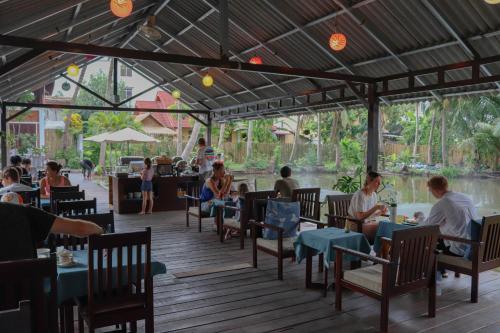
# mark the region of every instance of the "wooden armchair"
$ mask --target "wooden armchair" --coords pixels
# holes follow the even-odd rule
[[[190,182],[186,184],[186,193],[184,197],[186,201],[186,227],[189,227],[190,217],[191,216],[195,217],[198,221],[198,231],[201,232],[202,220],[204,218],[209,218],[211,214],[201,211],[201,202],[200,197],[201,193],[201,189],[203,185],[203,182]]]
[[[257,219],[254,213],[254,209],[253,209],[255,200],[272,198],[276,198],[276,191],[259,191],[246,193],[244,199],[244,207],[239,208],[228,206],[224,206],[218,207],[218,222],[220,223],[219,230],[223,230],[220,233],[220,241],[224,242],[224,231],[228,229],[238,231],[240,235],[240,249],[244,249],[244,240],[246,236],[246,231],[251,228],[249,221]],[[240,222],[233,218],[224,218],[223,213],[224,209],[236,211],[240,211]]]
[[[65,201],[58,201],[56,204],[56,215],[62,215],[66,217],[70,217],[80,218],[84,215],[97,214],[97,207],[96,198],[95,198],[91,200]]]
[[[74,185],[76,186],[51,186],[50,188],[50,192],[78,192],[79,190],[79,185]]]
[[[57,209],[56,206],[58,201],[66,201],[81,200],[85,200],[85,192],[83,189],[82,191],[60,192],[55,192],[51,191],[50,198],[50,207],[51,211],[55,214],[57,213]]]
[[[396,296],[421,289],[428,289],[428,313],[430,317],[435,317],[436,297],[435,275],[436,269],[436,257],[435,250],[439,233],[439,226],[424,226],[401,230],[393,232],[390,260],[372,256],[346,248],[335,246],[336,254],[335,263],[336,277],[335,292],[336,290],[335,307],[337,311],[341,311],[342,297],[342,288],[346,288],[363,293],[367,296],[377,299],[381,301],[381,313],[380,328],[381,332],[387,332],[388,324],[389,299]],[[342,257],[344,253],[376,264],[353,270],[343,272],[343,264]]]
[[[328,227],[345,228],[345,223],[347,222],[355,225],[354,231],[362,233],[362,229],[363,221],[350,217],[348,212],[353,194],[342,194],[340,195],[327,195],[326,197],[328,205],[328,214],[326,214],[328,221]]]
[[[289,237],[287,238],[283,237],[284,229],[277,226],[268,224],[264,222],[266,211],[266,205],[259,205],[259,209],[256,210],[256,216],[257,220],[250,220],[253,248],[253,267],[257,269],[257,254],[258,250],[271,255],[277,258],[278,270],[278,279],[283,281],[283,260],[286,258],[295,258],[295,254],[294,245],[295,237]],[[275,240],[270,240],[262,238],[262,231],[267,228],[276,231],[279,237]],[[320,224],[322,223],[312,219],[310,222]],[[298,223],[296,228],[298,228],[300,223]]]
[[[92,333],[97,328],[130,322],[133,331],[135,331],[137,320],[145,320],[145,332],[150,333],[154,332],[153,303],[153,281],[151,271],[151,230],[148,226],[146,231],[116,234],[94,235],[89,237],[88,274],[88,290],[86,300],[78,299],[79,331],[84,333],[84,321]],[[113,258],[116,258],[116,263],[112,265]]]
[[[23,331],[44,333],[48,332],[53,333],[58,333],[57,316],[57,282],[56,259],[53,255],[51,258],[43,259],[32,259],[0,262],[0,282],[2,297],[0,304],[0,332],[23,332]]]
[[[292,190],[291,201],[298,201],[300,204],[300,216],[306,221],[305,219],[319,221],[320,219],[320,188],[302,188]]]
[[[469,244],[472,251],[471,260],[462,257],[458,257],[442,254],[438,255],[438,269],[446,269],[471,276],[471,303],[478,303],[479,273],[500,267],[500,214],[491,216],[483,217],[483,220],[479,236],[479,240],[475,241],[468,239],[464,239],[440,234],[440,238],[446,240]]]

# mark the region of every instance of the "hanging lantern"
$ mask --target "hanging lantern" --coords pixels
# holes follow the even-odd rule
[[[180,99],[181,95],[181,92],[180,91],[176,89],[176,91],[175,89],[172,93],[172,97],[176,99]]]
[[[67,67],[67,71],[68,75],[76,77],[77,75],[78,77],[79,71],[80,70],[77,64],[72,64]]]
[[[71,87],[69,82],[64,82],[62,85],[62,89],[65,91],[69,91]]]
[[[133,9],[133,4],[132,0],[111,0],[110,3],[110,9],[115,16],[123,18],[129,16],[131,13]]]
[[[259,56],[256,56],[252,57],[249,61],[249,63],[256,65],[262,65],[263,63],[262,58]]]
[[[331,49],[335,51],[339,51],[343,50],[346,46],[347,44],[347,40],[346,36],[342,33],[333,33],[330,37],[329,41],[329,45]]]
[[[485,0],[486,3],[494,5],[495,4],[500,4],[500,0]]]
[[[213,85],[214,81],[213,77],[209,74],[207,74],[203,77],[202,82],[205,87],[211,87]]]

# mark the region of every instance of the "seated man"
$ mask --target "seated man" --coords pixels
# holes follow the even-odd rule
[[[3,187],[0,190],[0,196],[10,192],[15,192],[30,191],[34,189],[29,186],[19,183],[20,177],[18,170],[14,167],[8,167],[3,171],[2,178],[2,183]]]
[[[67,234],[79,237],[86,237],[93,234],[103,234],[103,229],[94,223],[81,220],[75,220],[53,215],[42,210],[36,208],[6,203],[0,203],[0,227],[4,239],[0,244],[0,261],[27,259],[36,258],[36,244],[46,239],[49,233],[63,234]]]
[[[282,179],[280,179],[275,182],[274,189],[282,198],[291,198],[292,192],[295,189],[299,188],[299,185],[296,179],[291,178],[291,168],[288,166],[283,166],[280,171]]]
[[[440,229],[441,234],[462,238],[468,238],[467,227],[471,220],[479,218],[475,206],[469,197],[464,194],[457,192],[449,191],[447,179],[442,176],[433,176],[427,183],[429,190],[435,198],[440,200],[432,207],[428,218],[421,222],[420,225],[438,225]],[[458,242],[444,241],[440,240],[438,248],[448,255],[463,256],[465,251],[466,245]]]

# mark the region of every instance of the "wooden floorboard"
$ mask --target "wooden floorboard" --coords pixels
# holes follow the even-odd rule
[[[252,264],[251,241],[247,238],[244,250],[240,250],[238,237],[221,244],[209,221],[203,221],[202,232],[198,232],[197,221],[192,220],[189,229],[185,225],[185,212],[179,211],[140,216],[135,214],[123,215],[115,214],[116,232],[141,230],[149,225],[152,229],[152,256],[167,266],[167,274],[154,277],[155,332],[281,332],[378,332],[380,305],[377,301],[349,291],[343,292],[343,312],[336,312],[333,307],[334,295],[330,291],[325,299],[320,290],[305,290],[305,263],[298,264],[285,259],[284,268],[284,281],[277,280],[277,259],[259,251],[257,269],[252,267],[177,278],[173,274],[181,272],[207,270],[245,264]],[[392,299],[390,305],[390,332],[479,332],[483,333],[500,332],[500,272],[487,272],[480,275],[479,304],[470,304],[470,277],[454,278],[452,274],[440,283],[442,295],[437,298],[437,318],[427,318],[427,296],[424,292],[405,295]],[[110,209],[106,190],[90,182],[80,180],[81,187],[89,198],[97,197],[99,203],[98,210],[104,212]],[[321,280],[322,276],[316,272],[317,262],[315,258],[313,279]],[[74,183],[81,175],[71,175]],[[143,323],[139,322],[138,329],[143,333]]]

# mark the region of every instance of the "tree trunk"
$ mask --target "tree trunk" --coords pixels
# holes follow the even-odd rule
[[[302,117],[300,114],[297,118],[296,129],[295,128],[294,139],[293,144],[289,160],[289,162],[292,162],[294,160],[296,153],[298,142],[300,136],[300,132]]]
[[[195,123],[189,139],[187,143],[182,152],[181,157],[185,160],[187,160],[191,154],[196,143],[198,138],[201,127],[201,123],[197,121]]]
[[[427,164],[430,165],[432,164],[433,141],[433,134],[435,126],[436,114],[436,109],[434,109],[432,115],[431,122],[431,126],[429,134],[428,145]]]
[[[183,151],[182,148],[182,139],[183,141],[182,134],[182,114],[179,113],[177,116],[177,144],[176,155],[179,156],[181,155]]]
[[[99,161],[99,166],[100,164],[103,169],[105,168],[106,149],[106,144],[105,142],[101,142],[100,146]]]
[[[322,164],[321,147],[321,113],[318,113],[317,118],[317,127],[318,135],[317,142],[317,165],[321,165]]]
[[[421,108],[423,104],[420,102],[416,104],[415,117],[416,121],[415,126],[415,135],[413,151],[413,158],[414,156],[414,159],[418,152],[419,131],[419,113]]]
[[[378,146],[379,150],[379,155],[383,156],[385,148],[384,146],[384,142],[383,135],[385,124],[383,110],[381,107],[379,110],[379,120],[378,127],[379,125],[378,132],[378,138],[379,142]]]
[[[223,148],[224,141],[225,123],[221,123],[220,126],[219,131],[219,137],[217,146],[219,150],[222,150]]]
[[[114,70],[113,59],[110,58],[110,67],[109,67],[107,80],[106,95],[107,99],[111,101],[114,101],[113,90],[113,74]]]
[[[253,120],[249,120],[248,125],[247,135],[246,154],[246,160],[248,161],[252,158],[253,152]]]
[[[447,153],[446,140],[447,139],[446,134],[447,136],[446,129],[446,115],[449,103],[445,103],[445,105],[442,109],[441,118],[441,144],[442,164],[444,168],[448,165],[447,157]]]

